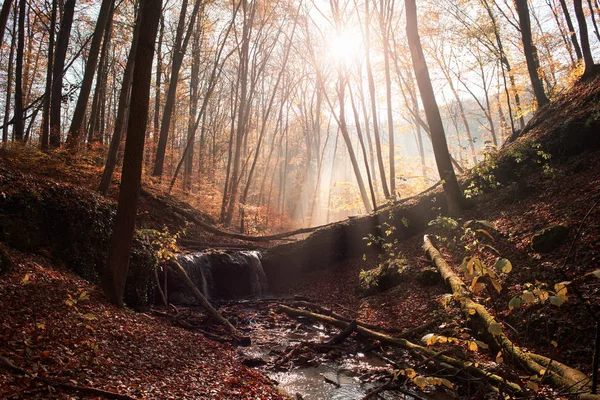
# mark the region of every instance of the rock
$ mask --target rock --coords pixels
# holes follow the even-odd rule
[[[567,226],[560,224],[543,229],[532,237],[531,244],[531,248],[538,253],[545,253],[553,251],[561,245],[567,239],[569,230]]]
[[[397,259],[390,259],[392,260],[387,260],[374,269],[366,271],[361,271],[359,279],[359,296],[364,297],[372,295],[386,290],[396,286],[404,280],[404,273],[407,267],[405,260]]]
[[[259,357],[254,357],[256,358],[246,358],[242,359],[242,364],[250,368],[254,368],[266,365],[266,361],[263,359]]]
[[[426,286],[434,286],[443,282],[443,280],[441,276],[437,270],[433,268],[427,268],[422,270],[417,274],[416,279],[421,285]]]

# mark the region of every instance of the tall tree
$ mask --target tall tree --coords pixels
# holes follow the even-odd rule
[[[598,68],[594,63],[593,57],[590,46],[587,25],[586,18],[583,9],[582,4],[582,0],[574,0],[573,2],[575,10],[576,17],[578,22],[582,50],[585,68],[584,73],[584,77],[588,77],[593,75],[597,72]]]
[[[4,34],[6,27],[7,22],[10,15],[10,11],[12,7],[12,0],[4,0],[4,2],[2,8],[0,12],[0,46],[3,42]]]
[[[405,0],[406,18],[406,32],[416,78],[426,116],[431,133],[431,138],[438,171],[442,180],[449,213],[456,216],[462,209],[464,198],[453,168],[440,113],[437,104],[428,69],[421,44],[418,29],[416,0]]]
[[[23,91],[23,61],[24,53],[25,31],[26,0],[19,0],[18,29],[18,34],[16,60],[15,83],[15,102],[14,125],[14,140],[19,141],[23,141],[24,137],[24,126],[23,103],[24,98]]]
[[[105,196],[108,191],[117,162],[118,153],[122,140],[123,133],[126,123],[126,115],[130,97],[131,86],[133,75],[135,59],[140,33],[140,13],[139,10],[133,34],[131,47],[123,75],[122,84],[118,102],[118,106],[114,125],[114,129],[110,144],[105,166],[98,191]]]
[[[149,99],[152,74],[152,67],[162,0],[145,0],[140,3],[140,34],[135,55],[135,64],[133,75],[130,116],[128,126],[123,165],[122,179],[120,188],[118,208],[106,266],[102,279],[102,286],[105,293],[111,302],[119,306],[123,306],[123,297],[128,271],[131,247],[134,233],[138,199],[140,190],[145,137],[148,119]]]
[[[72,148],[77,148],[83,127],[88,102],[98,62],[103,35],[109,19],[110,13],[114,0],[103,0],[99,12],[85,68],[84,75],[75,109],[73,113],[72,120],[67,139],[67,145]]]
[[[194,7],[190,16],[190,20],[186,31],[186,13],[188,0],[183,0],[173,53],[171,75],[163,116],[161,124],[157,150],[155,160],[154,169],[152,175],[160,177],[163,173],[167,142],[174,108],[179,76],[185,53],[195,26],[195,23],[202,1],[196,0]]]
[[[5,101],[4,115],[2,131],[2,143],[8,143],[8,131],[10,123],[10,116],[12,93],[12,83],[14,67],[14,59],[17,36],[16,32],[18,15],[17,9],[15,6],[14,13],[14,21],[12,29],[12,36],[10,46],[8,65],[7,77],[7,81]]]
[[[540,108],[549,103],[549,99],[546,95],[542,81],[539,75],[540,66],[537,49],[533,41],[530,16],[529,11],[528,0],[515,0],[515,5],[517,10],[520,30],[528,71],[531,83],[537,103]]]
[[[48,54],[47,68],[46,85],[42,123],[43,122],[41,142],[41,149],[45,151],[49,147],[50,119],[51,98],[52,86],[52,69],[54,58],[55,33],[57,12],[57,0],[52,0],[49,35]]]
[[[68,48],[74,16],[74,12],[76,0],[66,0],[64,6],[60,29],[57,40],[54,61],[53,70],[51,98],[50,123],[50,136],[49,140],[51,149],[60,147],[61,121],[61,111],[63,80],[66,56]]]

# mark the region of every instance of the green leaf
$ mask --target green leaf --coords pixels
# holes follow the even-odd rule
[[[522,303],[522,301],[520,297],[516,296],[509,301],[509,310],[520,307]]]
[[[500,324],[496,322],[494,322],[489,326],[488,331],[493,335],[499,335],[503,333],[503,330]]]
[[[497,270],[502,272],[505,273],[509,273],[513,270],[512,264],[508,259],[504,258],[499,258],[496,262],[495,266]]]
[[[556,296],[551,296],[549,299],[551,304],[555,305],[556,306],[561,306],[564,302],[560,297]]]
[[[482,233],[487,236],[490,240],[494,241],[494,239],[490,233],[486,230],[482,229],[477,229],[476,232],[478,232]]]

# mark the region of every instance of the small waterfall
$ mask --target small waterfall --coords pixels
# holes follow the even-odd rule
[[[179,255],[178,261],[194,284],[198,287],[204,296],[208,299],[212,298],[211,288],[213,285],[213,280],[210,262],[209,255],[205,253],[198,253],[194,254]]]
[[[246,264],[249,268],[250,276],[249,275],[250,280],[251,294],[255,297],[261,296],[266,293],[268,288],[266,276],[262,265],[260,252],[256,251],[241,251],[233,254],[243,258]]]
[[[218,252],[187,254],[178,256],[178,261],[185,270],[192,281],[208,299],[214,298],[229,299],[263,296],[267,292],[267,279],[261,263],[261,254],[256,251],[239,251],[237,252]],[[170,273],[169,286],[169,298],[180,304],[194,303],[193,297],[187,292],[186,286],[179,282],[175,281],[174,275]]]

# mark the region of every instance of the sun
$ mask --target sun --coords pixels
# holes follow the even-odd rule
[[[360,53],[362,45],[362,38],[359,32],[349,30],[345,30],[337,34],[333,35],[329,43],[330,53],[335,60],[345,64],[349,64],[356,60]]]

